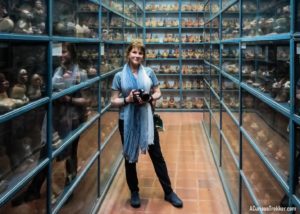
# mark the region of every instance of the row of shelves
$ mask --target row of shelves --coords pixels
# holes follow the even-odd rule
[[[261,0],[262,1],[231,1],[224,7],[224,1],[207,1],[205,7],[210,8],[210,12],[204,18],[206,28],[219,26],[219,30],[209,30],[210,44],[204,46],[210,51],[210,56],[204,59],[205,64],[218,71],[219,77],[206,77],[205,83],[209,86],[210,91],[204,98],[208,111],[204,111],[203,122],[219,172],[231,209],[232,213],[251,213],[251,207],[288,207],[295,211],[299,209],[298,159],[299,147],[299,95],[299,75],[297,71],[299,67],[299,54],[297,50],[299,43],[297,36],[299,17],[299,3],[294,1],[276,1],[276,6],[269,2]],[[219,9],[212,9],[212,5],[219,4]]]
[[[100,14],[115,14],[127,22],[130,28],[136,30],[139,26],[138,14],[134,8],[142,8],[135,5],[137,1],[122,1],[123,5],[133,5],[133,8],[125,6],[123,11],[117,11],[115,6],[109,1],[100,5],[100,1],[71,1],[67,0],[45,1],[1,1],[0,12],[8,11],[0,20],[1,90],[0,107],[1,111],[0,120],[0,160],[0,213],[30,213],[34,212],[53,213],[69,213],[75,210],[82,212],[96,212],[103,198],[122,159],[120,137],[118,131],[118,111],[110,107],[109,99],[111,91],[109,83],[114,74],[120,70],[120,66],[111,66],[106,70],[101,68],[101,59],[107,51],[105,47],[106,42],[101,35],[102,31],[100,24],[102,19]],[[37,16],[31,17],[35,6],[40,6],[44,11],[40,18],[43,23],[43,28],[37,28],[36,21]],[[19,24],[25,24],[23,31],[16,30]],[[68,59],[77,63],[68,66]],[[69,43],[71,48],[65,48]],[[81,101],[86,104],[81,107]],[[84,150],[88,143],[89,148]],[[112,56],[118,57],[114,52]]]

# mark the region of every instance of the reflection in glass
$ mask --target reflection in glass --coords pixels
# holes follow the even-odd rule
[[[272,164],[285,179],[287,179],[289,168],[289,159],[290,155],[289,150],[289,126],[288,128],[289,120],[285,116],[274,110],[264,103],[260,101],[251,95],[244,92],[243,106],[247,107],[243,110],[243,119],[242,117],[243,126],[251,137],[254,139],[257,145],[264,154],[266,158],[268,158]],[[252,106],[249,102],[254,101]]]
[[[0,172],[0,195],[8,190],[13,188],[28,172],[38,165],[40,161],[44,160],[46,153],[46,136],[43,135],[43,122],[46,115],[46,108],[43,106],[25,113],[6,122],[0,124]]]
[[[269,171],[261,160],[257,155],[247,140],[243,137],[243,156],[242,154],[243,160],[243,170],[248,180],[257,199],[261,207],[265,207],[272,206],[272,207],[279,206],[282,198],[283,198],[284,194],[283,190],[277,181],[274,177]]]
[[[86,81],[89,78],[95,77],[97,74],[97,70],[98,50],[97,45],[83,45],[71,43],[57,43],[56,45],[58,50],[55,54],[53,58],[53,63],[54,73],[52,79],[53,92],[58,92],[68,88]]]
[[[30,181],[30,184],[30,185],[27,185],[18,192],[14,198],[13,198],[5,204],[0,207],[0,213],[7,214],[33,213],[38,213],[42,214],[47,213],[46,204],[46,185],[43,186],[40,193],[34,193],[34,191],[35,187],[31,185],[34,181]]]
[[[93,208],[96,204],[98,191],[97,188],[97,164],[97,160],[92,166],[87,173],[87,175],[80,182],[76,187],[74,191],[70,196],[70,197],[59,212],[60,213],[67,213],[65,214],[74,213],[92,213]]]

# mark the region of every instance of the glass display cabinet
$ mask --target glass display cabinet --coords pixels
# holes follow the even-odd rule
[[[290,0],[284,0],[279,2],[275,2],[269,3],[271,2],[264,0],[256,1],[248,1],[243,1],[242,6],[243,19],[242,21],[243,25],[242,30],[243,36],[253,37],[254,36],[270,35],[288,33],[290,32]]]
[[[0,0],[0,78],[1,82],[0,115],[0,213],[61,213],[80,212],[89,213],[96,212],[122,160],[120,137],[117,131],[118,123],[118,110],[111,107],[110,101],[112,80],[115,73],[119,71],[124,62],[124,51],[128,42],[135,38],[142,38],[143,30],[142,24],[144,15],[143,1],[122,1],[58,0],[50,1],[38,0],[14,1]]]
[[[251,207],[289,207],[295,210],[300,208],[298,179],[299,175],[299,126],[300,122],[299,115],[299,46],[299,2],[285,0],[273,2],[263,0],[253,1],[236,1],[224,0],[216,1],[212,0],[205,3],[204,8],[210,8],[204,15],[204,40],[207,44],[204,62],[211,72],[213,67],[216,71],[215,75],[210,74],[209,78],[204,78],[205,82],[209,86],[209,92],[205,94],[204,100],[208,108],[208,112],[203,112],[203,126],[209,140],[232,213],[252,213]],[[216,31],[212,30],[213,25],[221,26],[219,40]]]
[[[204,4],[202,1],[165,1],[161,2],[153,1],[145,1],[145,42],[147,49],[147,54],[146,65],[151,67],[155,72],[160,82],[160,87],[163,94],[162,98],[156,102],[156,107],[163,111],[170,110],[198,110],[203,108],[204,103],[202,98],[204,86],[203,77],[205,73],[203,68],[204,50],[201,44],[204,40],[204,16],[203,18]]]

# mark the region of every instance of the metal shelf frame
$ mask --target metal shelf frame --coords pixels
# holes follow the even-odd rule
[[[273,165],[257,145],[254,139],[250,136],[248,132],[242,125],[242,116],[243,112],[242,105],[243,92],[246,92],[257,98],[262,102],[266,104],[280,114],[287,118],[289,122],[289,177],[293,177],[295,173],[295,155],[296,145],[295,132],[296,134],[295,126],[300,126],[300,116],[295,113],[295,101],[296,57],[296,45],[299,45],[300,37],[299,32],[295,32],[296,20],[296,5],[297,1],[293,0],[289,0],[290,12],[290,29],[287,33],[249,37],[243,36],[243,16],[248,14],[243,12],[243,3],[247,0],[232,0],[222,9],[222,0],[208,0],[204,3],[211,8],[212,2],[218,3],[220,10],[216,13],[209,12],[204,14],[205,24],[205,31],[212,35],[214,31],[208,27],[212,21],[218,19],[219,23],[219,40],[215,41],[207,42],[212,52],[213,48],[219,48],[219,65],[212,64],[213,59],[211,55],[209,59],[204,60],[204,63],[211,68],[219,71],[219,82],[220,88],[224,77],[228,79],[238,86],[239,108],[237,112],[233,112],[222,100],[224,90],[220,89],[220,95],[219,97],[210,85],[210,97],[213,96],[219,100],[221,106],[220,111],[220,134],[226,141],[219,144],[221,153],[217,155],[212,147],[212,143],[210,143],[211,150],[214,155],[216,164],[226,193],[229,204],[233,213],[242,213],[242,185],[248,192],[253,203],[256,207],[260,207],[261,205],[250,184],[247,177],[242,170],[248,170],[243,168],[243,144],[248,143],[284,191],[289,196],[289,207],[294,206],[300,209],[300,202],[299,195],[295,194],[296,185],[291,178],[286,180]],[[254,42],[265,43],[270,41],[275,42],[279,42],[283,41],[289,45],[289,58],[290,96],[289,103],[278,103],[266,93],[264,93],[242,81],[242,76],[241,72],[243,59],[242,58],[243,45],[249,43]],[[222,177],[222,146],[226,146],[229,150],[234,161],[239,170],[239,182],[237,185],[239,188],[239,201],[237,205],[233,200],[232,195],[226,183]],[[225,138],[222,125],[222,110],[226,112],[237,126],[239,134],[239,159],[237,160],[228,140]],[[235,12],[234,16],[238,15],[239,29],[239,37],[224,39],[222,37],[222,20],[226,18],[228,14],[224,14],[230,7],[238,4],[239,12]],[[234,45],[238,47],[237,51],[239,52],[238,61],[239,75],[233,76],[222,69],[222,55],[223,45]],[[203,121],[203,127],[209,141],[212,141],[211,132],[211,121],[209,126],[205,125]],[[206,76],[206,81],[209,85],[213,75]],[[208,104],[211,120],[215,117]],[[239,113],[238,118],[232,113]],[[243,137],[248,142],[242,142]],[[254,1],[258,4],[259,0]]]

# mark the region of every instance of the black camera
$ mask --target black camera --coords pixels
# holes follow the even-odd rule
[[[138,98],[139,97],[140,97],[142,101],[146,102],[149,101],[150,97],[150,94],[146,92],[142,89],[138,89],[134,91],[133,92],[133,98],[135,103],[139,103]]]

